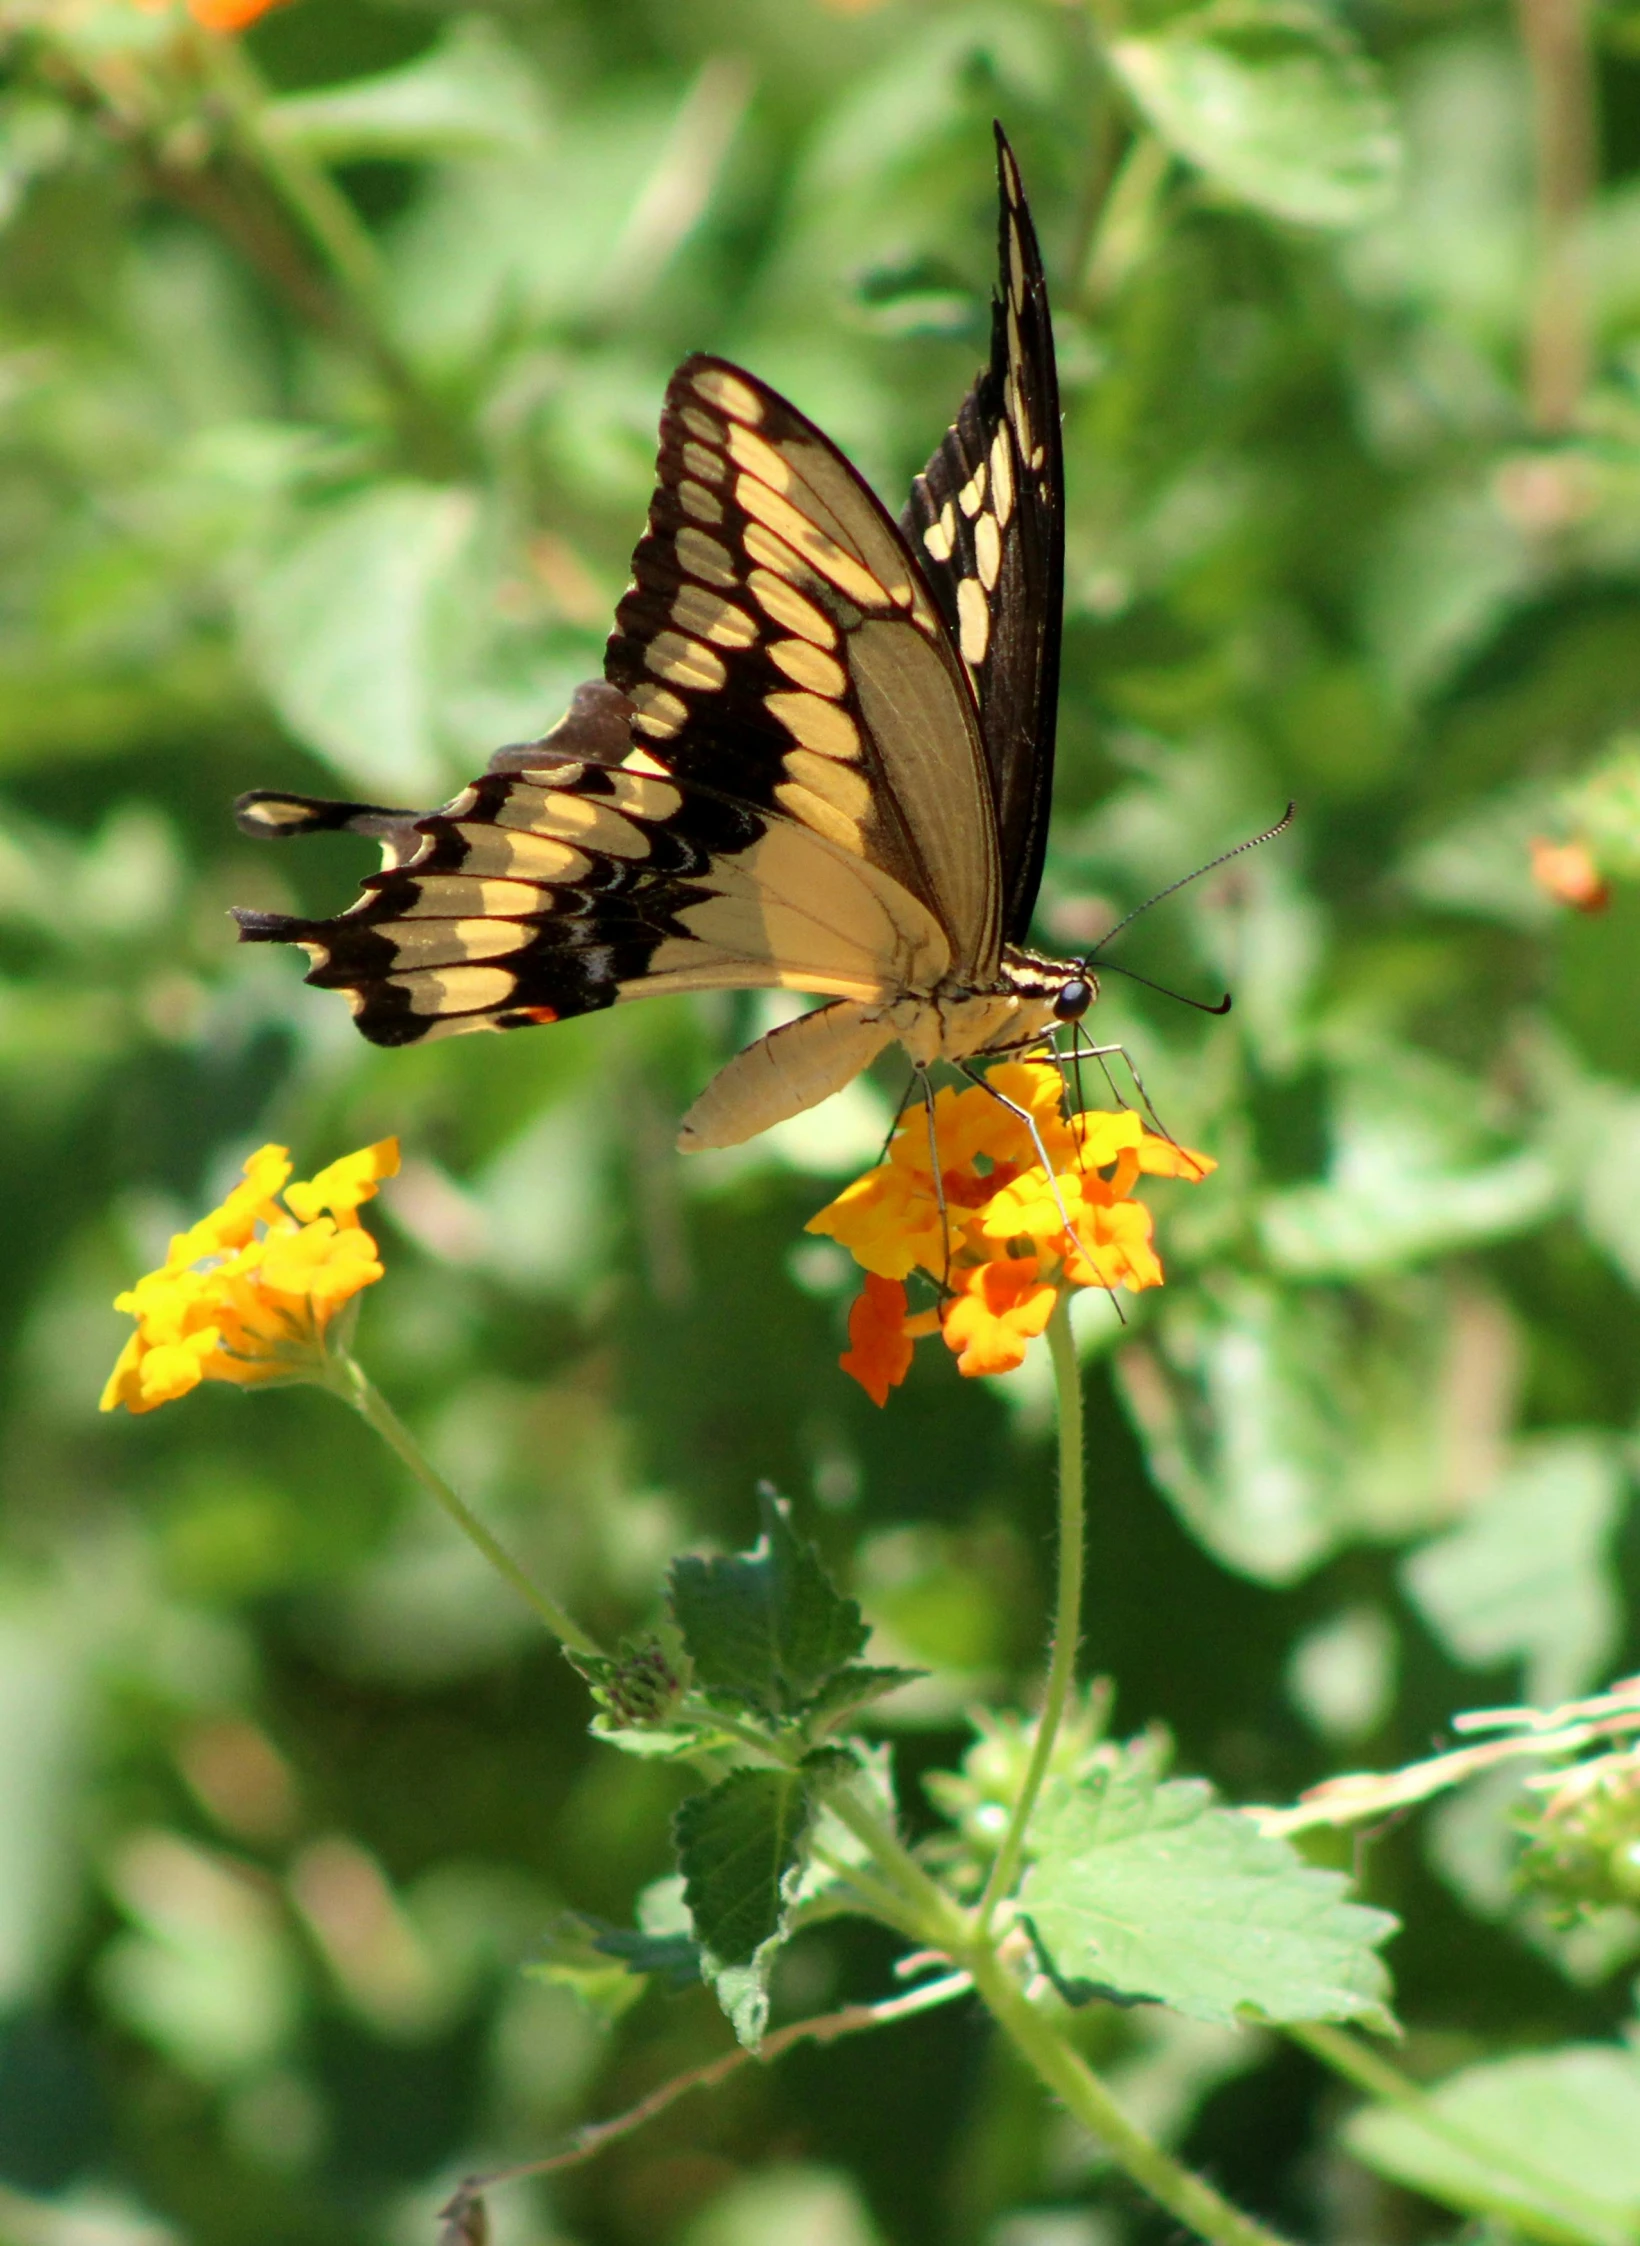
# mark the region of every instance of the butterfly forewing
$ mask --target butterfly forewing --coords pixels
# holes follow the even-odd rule
[[[1000,942],[998,864],[990,799],[970,688],[922,576],[886,511],[834,446],[777,394],[725,362],[695,357],[673,376],[662,419],[658,487],[606,659],[607,676],[635,702],[635,734],[666,770],[798,823],[885,874],[939,922],[955,972],[981,982],[995,975]]]
[[[901,522],[968,671],[979,714],[1000,850],[1003,936],[1008,942],[1024,942],[1040,884],[1051,796],[1063,594],[1063,476],[1059,405],[1049,310],[1039,250],[1013,154],[999,128],[999,293],[993,305],[991,357],[914,489]]]

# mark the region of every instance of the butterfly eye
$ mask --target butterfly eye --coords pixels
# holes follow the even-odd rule
[[[1054,1013],[1060,1021],[1071,1022],[1081,1019],[1093,1002],[1095,994],[1092,984],[1085,979],[1075,978],[1063,985],[1054,1000]]]

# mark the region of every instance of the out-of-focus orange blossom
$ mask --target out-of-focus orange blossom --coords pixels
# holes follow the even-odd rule
[[[880,1406],[908,1374],[916,1339],[939,1331],[967,1376],[1013,1370],[1023,1361],[1029,1341],[1045,1329],[1063,1287],[1141,1290],[1163,1283],[1149,1209],[1132,1196],[1141,1174],[1201,1180],[1215,1168],[1214,1161],[1147,1130],[1131,1110],[1064,1113],[1061,1075],[1051,1062],[1010,1062],[993,1069],[986,1087],[940,1090],[930,1111],[920,1106],[902,1116],[885,1161],[844,1189],[807,1227],[844,1245],[868,1275],[849,1320],[850,1347],[840,1364]],[[937,1305],[912,1313],[905,1282],[919,1271],[942,1294]],[[1003,1100],[1029,1113],[1052,1170],[1044,1167],[1027,1124]]]

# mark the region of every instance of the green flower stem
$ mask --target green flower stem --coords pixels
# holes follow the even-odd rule
[[[322,168],[264,127],[263,119],[268,103],[267,90],[240,42],[201,32],[196,42],[201,68],[246,154],[251,158],[303,230],[370,329],[379,327],[382,286],[381,267],[374,240],[347,198]]]
[[[967,1968],[988,2010],[1042,2082],[1099,2141],[1121,2169],[1161,2207],[1211,2246],[1281,2246],[1279,2235],[1239,2211],[1203,2179],[1187,2169],[1129,2119],[1096,2074],[1062,2036],[1053,2020],[1034,2006],[990,1947],[979,1947],[955,1961]]]
[[[333,1374],[328,1386],[370,1425],[487,1560],[536,1613],[550,1631],[569,1652],[596,1657],[602,1652],[596,1641],[527,1576],[432,1464],[388,1403],[351,1355],[335,1352],[332,1358]]]
[[[1042,1787],[1073,1685],[1080,1641],[1086,1525],[1084,1474],[1083,1406],[1081,1376],[1070,1319],[1070,1289],[1061,1290],[1047,1329],[1057,1400],[1059,1497],[1056,1613],[1050,1666],[1030,1762],[978,1909],[978,1931],[983,1935],[999,1903],[1010,1893],[1019,1873],[1028,1825]]]

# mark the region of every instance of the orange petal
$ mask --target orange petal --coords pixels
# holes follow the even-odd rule
[[[958,1370],[966,1377],[1011,1371],[1024,1361],[1028,1340],[1043,1331],[1053,1311],[1057,1289],[1038,1279],[1035,1257],[1001,1259],[960,1275],[964,1290],[945,1306],[941,1327],[948,1347],[958,1356]]]
[[[1603,911],[1609,901],[1610,890],[1587,846],[1577,840],[1558,844],[1543,837],[1534,837],[1530,843],[1532,876],[1537,885],[1555,901],[1590,915]]]
[[[858,1382],[880,1409],[886,1404],[888,1393],[904,1381],[913,1358],[913,1343],[906,1331],[907,1296],[903,1283],[868,1272],[862,1291],[851,1308],[849,1320],[850,1348],[839,1360],[842,1369]]]

